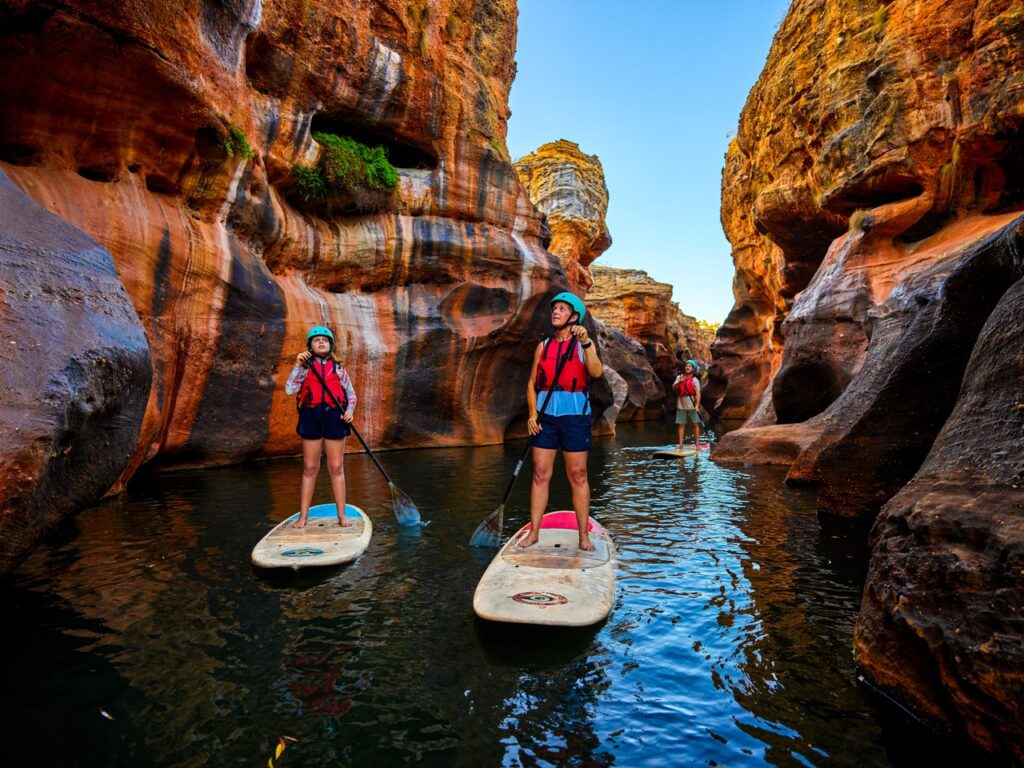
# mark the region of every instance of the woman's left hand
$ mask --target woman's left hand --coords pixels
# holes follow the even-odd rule
[[[342,414],[342,420],[346,422],[347,423],[351,423],[353,420],[353,414],[347,412]]]
[[[577,324],[571,327],[570,333],[575,336],[581,345],[588,343],[588,333],[585,327]]]

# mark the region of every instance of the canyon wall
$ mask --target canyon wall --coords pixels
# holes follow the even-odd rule
[[[857,624],[856,654],[869,679],[931,721],[968,734],[982,747],[1023,760],[1024,729],[1019,702],[1024,699],[1024,537],[1020,522],[1024,516],[1024,408],[1021,403],[1021,281],[1024,276],[1024,8],[1011,0],[953,0],[944,3],[795,0],[776,36],[764,70],[749,96],[723,171],[722,220],[736,260],[736,304],[717,336],[708,398],[721,416],[747,418],[746,427],[724,436],[715,452],[716,460],[789,465],[789,482],[816,486],[822,512],[876,519],[864,605]]]
[[[700,326],[695,318],[684,314],[677,303],[672,301],[673,286],[655,281],[643,271],[605,267],[591,267],[594,283],[587,296],[588,306],[601,321],[640,342],[650,363],[666,392],[670,392],[679,363],[691,358],[706,362],[710,360],[710,345],[714,335]],[[674,398],[664,404],[671,409],[675,408]]]
[[[494,443],[525,409],[523,394],[533,347],[547,326],[547,297],[568,287],[564,272],[543,246],[546,231],[516,175],[504,144],[518,12],[514,0],[440,0],[433,2],[259,0],[113,3],[94,0],[37,3],[3,0],[0,11],[0,172],[53,217],[40,217],[25,200],[3,214],[9,232],[47,223],[13,251],[3,249],[0,277],[7,282],[19,262],[36,260],[43,293],[11,294],[1,325],[5,338],[22,339],[25,317],[46,330],[37,341],[66,351],[49,365],[87,367],[72,384],[51,387],[61,404],[31,395],[44,381],[17,370],[24,360],[38,361],[39,350],[0,357],[4,381],[26,387],[24,394],[5,393],[2,435],[29,421],[55,448],[35,448],[0,510],[2,530],[20,543],[5,553],[0,569],[9,568],[49,521],[131,477],[143,463],[210,464],[298,452],[294,403],[282,386],[311,324],[328,324],[358,392],[357,424],[371,445],[380,447]],[[300,172],[325,160],[324,132],[384,147],[398,173],[394,192],[312,198]],[[87,488],[71,504],[57,503],[47,487]],[[110,444],[100,472],[66,457],[90,456]],[[69,312],[65,295],[93,305],[93,314]],[[44,505],[30,522],[20,513],[27,498]],[[90,406],[87,391],[101,391],[103,406]],[[1,449],[6,463],[16,450],[9,442]],[[119,427],[110,441],[105,419]],[[95,313],[118,316],[105,325]]]

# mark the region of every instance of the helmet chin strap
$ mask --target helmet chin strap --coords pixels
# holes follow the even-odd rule
[[[553,322],[552,326],[556,331],[560,331],[566,328],[570,328],[574,325],[578,323],[578,320],[570,319],[560,326],[556,326]],[[578,313],[574,312],[571,316],[572,317],[574,316],[578,318]]]

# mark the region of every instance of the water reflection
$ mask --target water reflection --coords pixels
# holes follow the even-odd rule
[[[396,485],[412,496],[431,526],[410,537],[396,525],[386,484],[364,455],[346,458],[351,498],[374,519],[375,538],[356,563],[319,573],[263,573],[249,566],[249,549],[273,524],[295,511],[301,475],[296,461],[143,478],[127,495],[84,513],[64,536],[34,554],[3,591],[10,617],[9,658],[18,659],[3,695],[11,734],[8,762],[23,765],[141,765],[178,766],[264,764],[281,733],[296,737],[281,764],[298,765],[774,765],[916,765],[921,757],[941,766],[965,757],[877,705],[856,683],[849,643],[865,568],[864,533],[818,521],[810,495],[783,487],[780,473],[718,467],[705,456],[653,463],[649,446],[664,443],[666,431],[640,426],[598,441],[590,458],[594,514],[614,533],[621,557],[618,601],[607,623],[585,630],[557,631],[486,624],[471,615],[472,592],[491,555],[467,546],[471,531],[497,504],[522,445],[380,454]],[[528,483],[524,477],[507,505],[507,534],[528,519]],[[552,483],[552,504],[567,507],[570,491],[560,468]]]

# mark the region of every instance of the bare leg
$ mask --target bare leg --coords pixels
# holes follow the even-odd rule
[[[678,448],[682,450],[683,446],[685,433],[685,423],[678,425]]]
[[[303,470],[300,495],[300,512],[299,517],[292,527],[303,528],[306,524],[319,468],[321,455],[324,441],[320,439],[316,440],[307,440],[302,440],[303,448]]]
[[[338,440],[325,440],[324,445],[327,458],[327,466],[337,510],[339,525],[344,528],[353,525],[345,516],[346,494],[346,484],[344,472],[344,452],[345,438]]]
[[[531,489],[531,505],[530,509],[531,527],[527,536],[520,540],[518,547],[530,547],[538,541],[542,518],[548,501],[549,487],[553,466],[557,452],[555,449],[545,449],[534,447],[532,451],[533,465],[533,475]]]
[[[589,514],[590,492],[587,470],[588,451],[572,452],[563,452],[563,458],[571,488],[573,507],[576,515],[579,534],[579,549],[584,550],[593,550],[594,546],[590,540],[588,531],[589,523]]]
[[[700,448],[700,422],[694,422],[693,427],[695,438],[695,450],[699,452]]]

